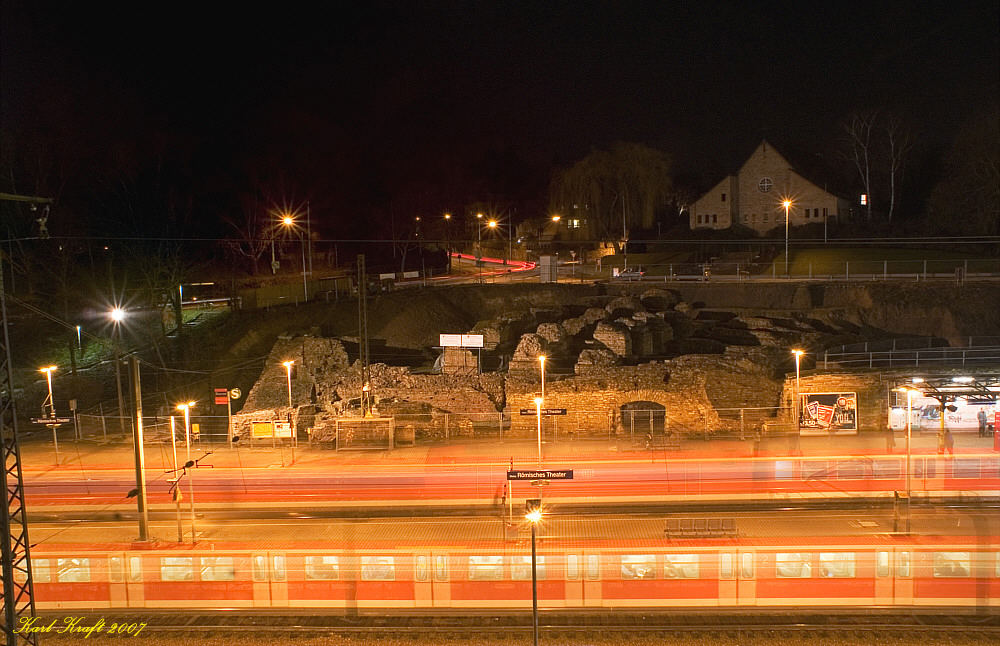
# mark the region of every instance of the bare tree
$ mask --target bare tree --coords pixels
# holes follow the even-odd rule
[[[847,135],[849,147],[848,152],[848,157],[855,167],[860,177],[861,183],[867,196],[867,218],[870,222],[872,218],[873,200],[872,190],[873,184],[873,172],[875,152],[875,145],[874,138],[878,115],[876,109],[853,113],[843,127]]]
[[[256,196],[244,196],[241,200],[241,210],[239,218],[224,218],[225,222],[236,232],[237,237],[224,240],[224,247],[231,255],[248,259],[251,266],[251,275],[258,275],[260,260],[274,240],[274,226],[273,219],[268,208],[262,205],[262,201]]]
[[[911,130],[898,115],[890,115],[885,121],[884,127],[886,151],[886,164],[889,180],[889,206],[887,218],[890,223],[894,215],[898,187],[902,182],[905,164],[913,148],[915,142]]]

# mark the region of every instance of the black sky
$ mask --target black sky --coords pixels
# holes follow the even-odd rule
[[[74,171],[66,186],[89,185],[88,173],[141,164],[159,150],[186,160],[192,185],[220,210],[232,207],[225,196],[257,183],[280,185],[294,199],[308,199],[343,225],[349,213],[369,213],[392,204],[453,205],[493,196],[539,207],[552,170],[618,140],[642,142],[671,154],[682,173],[695,178],[723,170],[763,136],[794,143],[801,149],[827,150],[841,120],[853,109],[887,107],[911,116],[931,144],[945,147],[961,121],[998,99],[998,2],[689,2],[532,2],[463,2],[265,3],[134,3],[26,2],[15,0],[3,4],[2,99],[5,156],[34,140],[48,140]],[[13,168],[28,179],[30,170]]]

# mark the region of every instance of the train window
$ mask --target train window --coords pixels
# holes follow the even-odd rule
[[[266,557],[262,555],[254,555],[252,563],[253,581],[262,582],[267,580],[267,564]]]
[[[907,578],[911,576],[911,557],[909,552],[904,551],[897,553],[897,561],[896,570],[897,576]]]
[[[810,460],[808,461],[803,461],[801,467],[801,476],[803,480],[816,479],[821,479],[829,477],[829,464],[825,461],[816,461]]]
[[[57,581],[61,583],[74,582],[91,582],[90,563],[90,558],[69,558],[67,559],[57,559]]]
[[[929,458],[925,459],[918,459],[914,461],[914,477],[919,478],[936,476],[936,460],[933,458]]]
[[[568,554],[566,557],[566,578],[570,580],[575,580],[579,578],[580,573],[579,558],[577,554]]]
[[[889,553],[885,551],[880,551],[876,553],[876,572],[877,576],[889,576]]]
[[[530,556],[517,556],[512,558],[511,565],[512,579],[517,580],[532,580],[532,565]],[[545,556],[537,556],[536,561],[536,575],[538,580],[545,579]]]
[[[394,557],[390,556],[363,556],[361,559],[361,579],[367,581],[395,581],[395,574]]]
[[[656,578],[656,559],[655,555],[622,555],[621,560],[621,577],[626,580],[643,579],[651,579]]]
[[[720,578],[725,579],[732,579],[734,576],[733,557],[731,553],[722,553],[720,556],[720,564],[719,568],[720,572]]]
[[[874,460],[873,467],[874,477],[878,479],[894,479],[900,477],[901,467],[901,463],[896,460]]]
[[[32,559],[31,563],[33,579],[35,583],[51,583],[50,559]]]
[[[776,576],[779,578],[809,578],[812,576],[811,569],[811,554],[807,553],[775,553],[775,562]]]
[[[235,578],[234,557],[201,557],[201,571],[200,576],[202,581],[233,581]]]
[[[867,475],[867,469],[865,464],[856,460],[844,460],[837,463],[838,479],[864,479]]]
[[[469,556],[469,580],[501,580],[503,577],[503,556]]]
[[[585,555],[585,577],[589,580],[598,580],[600,577],[600,559],[599,555],[593,554]]]
[[[699,574],[699,563],[697,554],[673,555],[664,555],[664,578],[688,578],[686,579],[698,578]]]
[[[425,555],[418,555],[415,562],[415,579],[418,581],[427,581],[430,575],[428,561],[428,557]]]
[[[999,552],[994,556],[996,556],[995,569],[995,576],[999,578],[1000,578],[1000,552]]]
[[[337,556],[305,556],[305,578],[308,580],[339,580],[339,560]]]
[[[277,581],[284,581],[286,576],[285,559],[285,555],[272,555],[272,580]]]
[[[753,553],[742,553],[741,558],[740,578],[745,579],[752,579],[754,576],[754,557]]]
[[[822,578],[853,578],[855,575],[855,553],[819,553],[819,576]]]
[[[978,458],[956,458],[951,460],[952,468],[952,477],[957,478],[976,478],[980,477],[980,462]]]
[[[775,478],[777,480],[785,480],[797,478],[795,467],[796,465],[795,461],[789,460],[777,460],[774,462]]]
[[[161,581],[190,581],[194,579],[193,558],[189,557],[165,557],[160,559]]]
[[[114,583],[122,583],[124,580],[124,565],[123,558],[119,556],[109,556],[108,573],[109,582]]]
[[[933,576],[937,578],[944,577],[966,577],[970,576],[971,570],[971,561],[969,552],[935,552],[933,556]]]
[[[128,574],[130,582],[141,582],[143,577],[142,558],[138,556],[130,556],[128,561],[129,565],[129,572]]]
[[[447,555],[435,555],[434,562],[434,577],[436,581],[448,581],[448,559]]]

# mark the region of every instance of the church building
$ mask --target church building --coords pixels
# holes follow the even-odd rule
[[[833,194],[802,176],[786,159],[765,140],[761,142],[735,175],[726,177],[693,204],[689,210],[690,229],[724,230],[739,225],[760,234],[785,225],[785,201],[789,200],[788,225],[792,227],[813,223],[821,223],[847,214],[850,207],[849,200]]]

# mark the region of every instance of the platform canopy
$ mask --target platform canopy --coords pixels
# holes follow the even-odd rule
[[[897,388],[906,387],[911,388],[920,392],[925,396],[937,399],[941,401],[953,401],[960,397],[971,403],[987,404],[994,403],[1000,398],[1000,372],[974,375],[970,374],[963,375],[959,374],[915,376],[909,379],[897,383]]]

